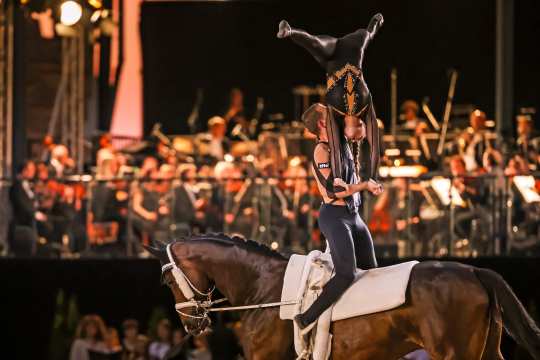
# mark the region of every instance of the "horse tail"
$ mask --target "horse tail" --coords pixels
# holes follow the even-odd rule
[[[507,332],[520,346],[524,347],[535,360],[540,360],[540,330],[535,323],[506,281],[497,273],[488,269],[483,269],[477,268],[474,272],[488,293],[495,297],[494,301],[500,305],[504,327]]]

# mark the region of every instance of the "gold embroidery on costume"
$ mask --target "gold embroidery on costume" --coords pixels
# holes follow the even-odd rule
[[[354,90],[355,85],[361,75],[361,70],[355,66],[348,63],[332,74],[328,76],[327,81],[327,91],[331,91],[335,87],[338,82],[346,76],[344,80],[343,86],[345,91],[343,100],[345,105],[347,115],[357,115],[365,109],[363,109],[357,114],[355,114],[355,110],[357,103],[358,94]]]

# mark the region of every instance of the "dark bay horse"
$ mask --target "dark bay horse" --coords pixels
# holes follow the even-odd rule
[[[412,271],[405,304],[392,310],[334,322],[331,330],[333,334],[332,359],[392,360],[397,359],[419,348],[424,348],[433,360],[501,360],[500,344],[503,328],[536,359],[540,359],[540,331],[508,285],[499,275],[492,271],[451,262],[428,261],[418,264]],[[169,248],[175,264],[195,288],[206,292],[214,286],[235,306],[279,302],[287,260],[282,255],[254,242],[219,234],[194,236],[174,243]],[[243,324],[242,344],[247,359],[260,360],[295,359],[292,321],[279,320],[279,307],[243,311],[241,317]],[[201,308],[188,308],[183,313],[194,317],[179,315],[187,331],[194,333],[202,331],[208,324],[196,318]],[[186,298],[177,284],[174,274],[166,267],[163,272],[163,280],[172,290],[176,303],[186,302]],[[165,249],[148,248],[163,264],[170,263]],[[194,298],[202,300],[202,295],[196,293]]]

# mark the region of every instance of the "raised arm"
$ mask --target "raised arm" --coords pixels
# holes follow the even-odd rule
[[[325,35],[312,35],[301,29],[292,28],[287,21],[282,20],[279,25],[277,36],[279,38],[285,38],[290,37],[294,42],[303,47],[318,61],[320,65],[326,68],[326,63],[334,52],[337,40],[338,39]]]

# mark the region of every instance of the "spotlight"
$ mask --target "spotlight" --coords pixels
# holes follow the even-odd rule
[[[95,11],[94,11],[90,18],[91,23],[96,23],[102,16],[102,10],[97,10]]]
[[[102,8],[103,4],[102,0],[88,0],[88,4],[93,7],[97,9]]]
[[[82,16],[82,8],[80,4],[74,1],[68,0],[61,4],[60,9],[60,21],[63,25],[67,26],[71,26],[76,24],[80,20]]]

